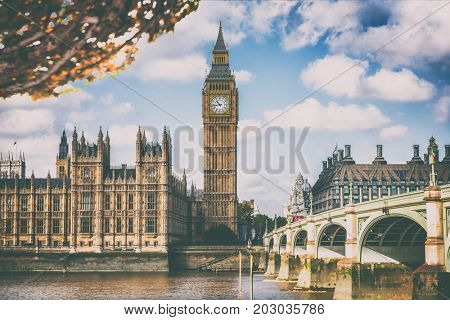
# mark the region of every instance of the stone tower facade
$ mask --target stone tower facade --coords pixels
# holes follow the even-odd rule
[[[0,152],[0,178],[6,179],[9,178],[14,178],[17,174],[21,178],[25,177],[26,164],[25,163],[25,155],[20,151],[18,158],[19,159],[15,159],[13,153],[9,153],[5,158]]]
[[[217,225],[224,224],[237,233],[237,155],[236,151],[237,139],[238,111],[238,90],[236,86],[235,78],[229,66],[229,54],[223,36],[222,27],[220,26],[217,40],[212,52],[212,67],[205,80],[202,92],[202,108],[204,143],[204,189],[203,198],[204,202],[205,230]]]

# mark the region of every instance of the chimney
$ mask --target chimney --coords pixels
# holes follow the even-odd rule
[[[376,148],[376,157],[372,163],[381,165],[383,164],[387,164],[387,161],[383,158],[382,145],[377,145]]]
[[[333,165],[337,164],[338,156],[338,154],[337,153],[333,153],[332,157],[332,161]]]
[[[333,164],[332,159],[333,161],[332,157],[328,157],[327,159],[328,163],[328,168],[331,168]]]
[[[377,158],[381,158],[383,157],[382,152],[382,145],[378,145],[376,146],[377,150]]]
[[[345,145],[345,158],[351,158],[351,145]]]
[[[444,156],[443,161],[448,162],[450,162],[450,145],[445,145],[445,158]]]
[[[418,164],[422,164],[424,163],[422,159],[420,158],[419,153],[419,145],[413,145],[413,157],[409,163]]]
[[[415,158],[419,157],[419,145],[413,145],[413,157]]]
[[[429,163],[429,157],[427,153],[425,153],[424,156],[424,162],[427,166]]]
[[[344,156],[344,150],[340,149],[338,151],[338,160],[339,162],[343,160]]]
[[[327,161],[322,161],[322,171],[328,170],[327,169]]]

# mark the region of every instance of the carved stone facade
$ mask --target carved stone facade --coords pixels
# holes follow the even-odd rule
[[[110,164],[110,140],[107,133],[105,138],[100,128],[96,144],[86,142],[84,133],[79,140],[76,128],[73,133],[71,153],[70,157],[66,135],[63,133],[56,162],[57,178],[36,179],[33,175],[27,179],[16,174],[14,178],[4,178],[0,180],[0,245],[6,247],[31,247],[61,250],[65,249],[74,252],[114,250],[153,251],[166,251],[169,245],[198,239],[202,232],[197,230],[202,213],[196,209],[201,205],[201,198],[192,193],[188,195],[186,175],[181,178],[176,177],[171,170],[172,146],[170,134],[165,128],[161,142],[148,142],[144,132],[138,131],[136,141],[136,167],[129,168],[125,165],[113,168]],[[195,224],[195,235],[191,225]]]
[[[19,160],[8,159],[0,161],[0,246],[6,248],[45,248],[49,250],[69,250],[73,252],[99,252],[107,250],[166,251],[171,244],[200,241],[205,230],[223,223],[237,234],[237,180],[236,155],[238,112],[238,94],[234,76],[229,67],[229,57],[220,26],[217,42],[213,50],[213,61],[211,70],[205,81],[202,93],[202,110],[204,129],[204,193],[193,186],[188,192],[185,172],[181,179],[172,174],[172,144],[170,134],[165,128],[161,143],[147,141],[145,133],[139,129],[136,139],[136,162],[134,167],[112,167],[110,163],[111,148],[108,133],[104,137],[100,127],[96,144],[87,142],[82,132],[80,138],[74,129],[70,152],[66,132],[62,134],[56,161],[56,178],[36,179],[32,173],[31,178],[25,178],[25,160],[22,154]]]
[[[237,141],[238,109],[238,91],[234,77],[229,66],[229,55],[224,40],[221,26],[218,37],[212,53],[212,67],[205,81],[202,93],[202,106],[204,138],[204,209],[206,229],[218,225],[223,224],[227,226],[237,234],[237,206],[238,202],[237,191],[237,155],[236,151]]]

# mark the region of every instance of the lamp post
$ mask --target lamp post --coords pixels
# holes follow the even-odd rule
[[[252,242],[250,238],[248,241],[248,245],[247,247],[249,252],[250,268],[250,291],[249,289],[250,300],[253,300],[253,259],[252,246]]]
[[[239,291],[241,294],[242,290],[242,252],[243,251],[239,250]]]

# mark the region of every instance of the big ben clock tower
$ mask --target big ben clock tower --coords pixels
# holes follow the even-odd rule
[[[237,233],[237,156],[236,151],[238,115],[238,91],[236,87],[235,79],[229,67],[229,54],[224,41],[222,29],[220,24],[218,37],[212,53],[212,67],[205,81],[202,92],[202,108],[204,143],[204,209],[206,229],[222,224],[228,226],[233,232]]]

